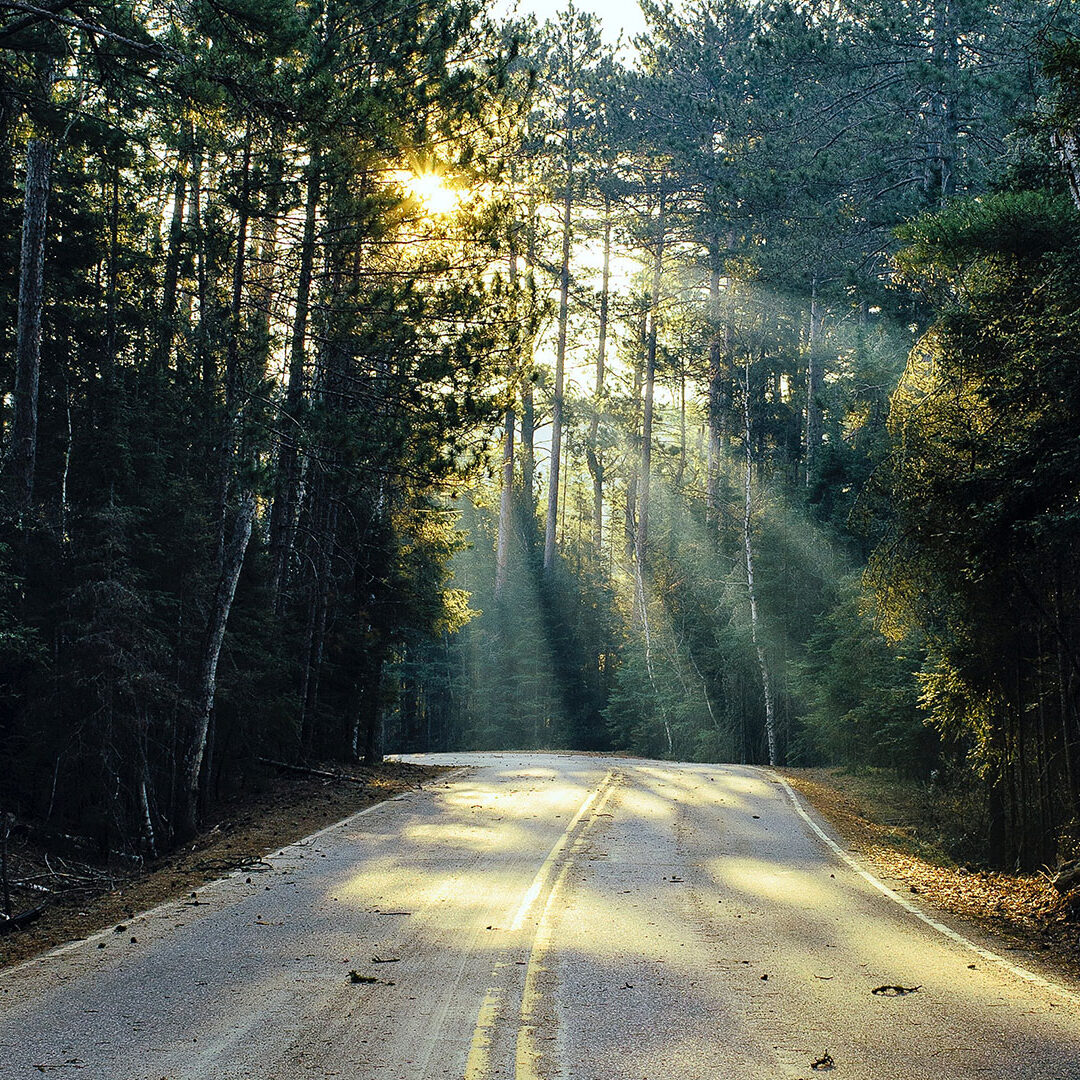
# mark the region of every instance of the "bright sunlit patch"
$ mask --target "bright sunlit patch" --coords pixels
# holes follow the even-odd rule
[[[405,183],[411,197],[421,204],[425,212],[430,215],[444,215],[452,213],[458,206],[460,199],[459,193],[446,184],[444,178],[435,172],[429,171],[412,175]]]

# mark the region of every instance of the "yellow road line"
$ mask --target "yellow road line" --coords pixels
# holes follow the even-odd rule
[[[549,949],[551,932],[547,916],[553,900],[567,873],[573,856],[582,846],[583,832],[571,850],[571,856],[561,866],[552,883],[538,922],[526,969],[521,1008],[515,1067],[515,1074],[522,1080],[535,1080],[537,1076],[533,1017],[540,997],[537,984],[542,958]],[[593,806],[597,814],[614,793],[615,771],[609,771],[599,785],[584,800],[548,854],[523,897],[510,926],[511,931],[520,931],[582,820]],[[464,1072],[464,1080],[485,1080],[490,1074],[494,1029],[501,1012],[505,990],[497,985],[489,989],[479,1009]],[[504,965],[496,964],[496,971]]]
[[[494,1026],[499,1013],[504,990],[498,986],[489,989],[479,1010],[464,1073],[464,1080],[483,1080],[489,1073]]]
[[[541,866],[525,894],[510,927],[510,931],[518,931],[522,928],[530,910],[544,887],[552,868],[560,857],[578,824],[604,789],[610,786],[614,773],[609,771],[600,785],[586,797]]]
[[[563,863],[552,884],[539,919],[527,965],[523,989],[519,1028],[515,1058],[515,1080],[539,1080],[538,1064],[540,1057],[536,1039],[537,1015],[542,994],[539,985],[539,976],[545,970],[544,962],[549,951],[553,934],[553,926],[549,916],[566,877],[573,863],[573,856],[585,847],[585,826],[571,850],[570,855]],[[614,774],[609,772],[595,794],[604,793],[596,805],[592,821],[600,814],[616,790],[612,782]]]

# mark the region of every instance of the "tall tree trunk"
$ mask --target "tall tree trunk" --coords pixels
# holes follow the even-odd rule
[[[649,590],[646,586],[651,488],[651,456],[659,309],[666,227],[665,193],[661,182],[657,218],[657,230],[651,290],[646,320],[645,343],[644,401],[642,419],[642,442],[637,484],[637,515],[634,544],[635,587],[637,614],[644,638],[646,668],[655,696],[664,732],[666,752],[670,756],[674,753],[673,735],[665,702],[656,689],[652,657],[652,638],[649,611]]]
[[[1071,197],[1076,207],[1080,210],[1080,138],[1074,130],[1061,130],[1051,133],[1051,144],[1062,167]]]
[[[216,673],[227,624],[251,534],[255,511],[255,500],[253,494],[245,493],[236,509],[231,536],[227,544],[211,607],[202,649],[195,692],[194,725],[183,763],[183,805],[182,828],[184,836],[190,836],[197,830],[200,780],[216,693]]]
[[[241,427],[240,415],[242,382],[240,340],[249,212],[252,135],[249,127],[244,146],[240,209],[230,297],[230,318],[226,351],[225,398],[217,466],[216,542],[214,551],[215,587],[205,630],[194,692],[194,730],[185,753],[182,782],[183,798],[182,829],[187,836],[194,832],[197,824],[201,772],[207,748],[216,690],[216,670],[226,626],[253,526],[256,499],[250,491],[241,491],[232,515],[231,536],[229,521],[230,493],[235,480]]]
[[[603,455],[599,446],[599,423],[603,400],[609,315],[611,246],[612,228],[610,196],[604,195],[604,224],[602,270],[594,392],[594,406],[591,419],[586,454],[587,465],[593,482],[593,547],[598,558],[603,555],[603,505],[605,477]]]
[[[551,447],[543,565],[544,574],[549,577],[554,571],[556,550],[561,460],[565,367],[567,343],[574,172],[574,130],[573,55],[571,50],[569,65],[571,84],[567,94],[566,113],[565,186],[562,211],[562,234],[560,272],[560,289],[554,394],[553,399]]]
[[[635,537],[635,560],[636,572],[644,583],[648,541],[651,488],[651,457],[659,309],[666,227],[666,209],[665,192],[660,188],[651,293],[647,319],[641,458],[638,480],[638,506]]]
[[[168,238],[168,245],[163,273],[162,296],[155,360],[155,369],[161,375],[167,370],[176,330],[176,317],[179,270],[184,239],[184,219],[194,143],[194,135],[189,122],[184,124],[173,180],[173,203]]]
[[[15,509],[22,514],[28,511],[33,499],[36,463],[45,248],[48,202],[54,148],[46,140],[35,138],[28,142],[22,231],[16,352],[15,409],[12,432],[12,447],[9,462],[11,495]]]
[[[747,350],[744,370],[745,378],[743,391],[745,456],[743,536],[752,639],[757,657],[763,692],[765,708],[765,730],[769,765],[774,766],[778,764],[775,712],[771,678],[760,626],[754,570],[755,566],[752,537],[753,456],[750,384],[750,354]]]
[[[497,599],[502,597],[508,580],[510,540],[512,524],[514,464],[515,408],[510,404],[505,411],[504,424],[502,475],[496,556],[495,595]]]
[[[955,100],[959,75],[957,36],[950,9],[954,0],[936,0],[933,18],[930,70],[937,83],[930,95],[930,142],[925,183],[927,194],[941,205],[955,192],[955,163],[958,140],[958,125]]]
[[[804,480],[807,487],[811,485],[816,472],[822,441],[823,413],[820,398],[824,375],[822,359],[821,342],[823,319],[818,292],[818,281],[815,274],[812,285],[807,341],[806,436],[805,467]]]
[[[519,359],[513,348],[519,344],[518,329],[515,325],[507,384],[507,403],[504,415],[504,428],[502,472],[496,553],[496,567],[494,593],[497,600],[502,597],[507,583],[509,571],[510,537],[513,526],[514,474],[515,399]],[[516,322],[518,291],[518,276],[516,244],[512,236],[509,264],[510,283],[513,297],[513,307],[511,316]]]
[[[640,449],[636,462],[632,455],[628,455],[628,468],[629,474],[626,493],[624,527],[624,548],[627,558],[634,559],[637,533],[638,487],[640,456]],[[636,357],[633,364],[631,401],[633,402],[633,414],[630,435],[632,440],[638,436],[643,378],[643,364]],[[643,314],[638,331],[640,349],[644,354],[647,338],[647,319]]]
[[[275,613],[280,619],[283,609],[289,559],[295,533],[296,507],[300,472],[299,460],[298,425],[304,397],[307,330],[315,254],[317,210],[320,193],[320,173],[313,165],[307,179],[304,225],[289,354],[288,384],[282,414],[282,427],[269,532],[269,540]]]
[[[333,582],[333,556],[338,536],[338,508],[329,476],[324,475],[312,500],[313,538],[317,547],[314,561],[315,577],[305,636],[305,651],[300,698],[300,715],[298,719],[299,742],[304,756],[310,755],[314,745],[314,723],[325,650],[326,632]]]
[[[534,549],[537,505],[535,489],[535,409],[533,385],[534,363],[532,353],[534,340],[530,334],[527,351],[524,356],[520,382],[521,413],[520,424],[521,467],[523,504],[521,517],[526,526],[522,542],[530,552]],[[530,312],[535,308],[535,281],[537,258],[536,248],[537,240],[535,223],[536,211],[535,195],[530,187],[526,257],[529,284]]]
[[[679,372],[679,413],[680,435],[678,463],[675,478],[676,489],[681,489],[685,474],[687,462],[687,423],[686,378],[685,370]]]
[[[709,300],[708,305],[710,324],[707,424],[708,428],[706,491],[706,512],[709,520],[715,522],[719,519],[721,450],[721,427],[725,411],[722,399],[722,388],[724,375],[721,336],[721,266],[719,237],[710,238],[709,251]]]
[[[555,378],[552,413],[551,454],[550,461],[543,566],[546,575],[553,573],[556,554],[557,527],[559,503],[565,370],[567,339],[569,295],[569,267],[572,233],[572,193],[569,175],[563,203],[562,236],[562,248],[560,270],[560,291]]]

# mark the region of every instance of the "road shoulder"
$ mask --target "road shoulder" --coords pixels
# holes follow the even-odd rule
[[[448,770],[432,766],[387,762],[373,767],[354,767],[333,780],[329,776],[267,773],[256,786],[223,802],[194,842],[137,870],[77,863],[76,869],[85,883],[58,895],[41,916],[24,928],[0,937],[0,970],[129,919],[137,913],[182,896],[237,869],[258,863],[264,856],[369,807],[423,785]],[[33,878],[61,865],[53,855],[45,864],[46,852],[27,843],[12,851],[10,874],[14,880]]]
[[[1067,917],[1067,909],[1045,875],[1008,873],[955,864],[941,850],[919,840],[916,828],[899,807],[875,805],[867,798],[864,785],[849,782],[840,770],[786,768],[777,770],[859,859],[889,886],[946,915],[962,919],[1000,951],[1066,978],[1080,981],[1080,925]]]

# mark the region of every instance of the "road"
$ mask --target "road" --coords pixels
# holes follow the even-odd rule
[[[1080,991],[1039,977],[922,921],[826,844],[777,778],[752,767],[687,765],[601,757],[506,753],[422,758],[470,766],[277,853],[256,871],[238,873],[90,939],[0,975],[0,1078],[26,1080],[52,1074],[98,1080],[293,1080],[303,1078],[505,1080],[714,1080],[791,1080],[831,1075],[840,1080],[945,1080],[972,1077],[1080,1080]]]

